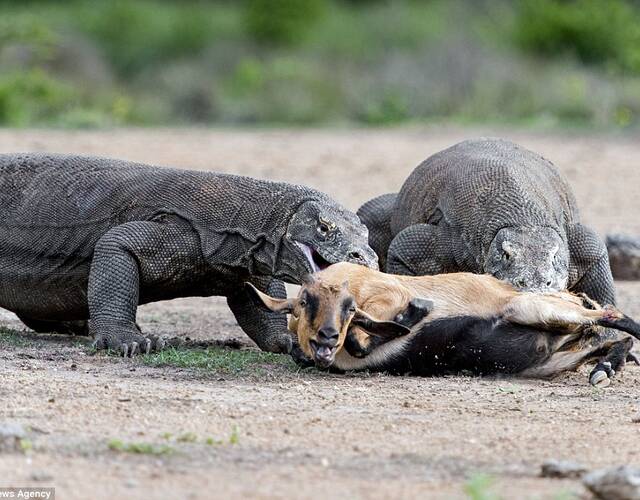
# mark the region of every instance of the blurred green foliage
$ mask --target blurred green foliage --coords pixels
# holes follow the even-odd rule
[[[324,13],[328,3],[324,0],[248,0],[245,15],[246,25],[249,35],[257,41],[278,44],[292,44],[301,40]]]
[[[629,0],[219,0],[113,0],[101,2],[86,0],[0,0],[0,126],[98,127],[125,124],[223,123],[228,124],[301,124],[354,123],[388,125],[411,121],[515,122],[546,126],[570,124],[603,127],[630,127],[640,122],[640,2]]]
[[[640,16],[637,10],[631,3],[620,0],[575,0],[571,1],[549,0],[523,0],[520,5],[515,33],[520,46],[526,50],[546,56],[555,57],[559,55],[574,55],[586,63],[607,64],[616,69],[640,73]]]
[[[34,69],[27,72],[18,72],[0,75],[0,122],[12,126],[22,126],[38,122],[53,114],[58,115],[63,114],[72,100],[72,89],[66,85],[52,78],[40,70]]]
[[[156,64],[183,57],[196,55],[209,44],[235,29],[234,10],[223,6],[217,9],[208,8],[205,4],[194,2],[169,3],[141,0],[110,0],[105,2],[80,3],[74,15],[74,25],[79,31],[83,31],[95,41],[113,66],[120,74],[128,76]]]

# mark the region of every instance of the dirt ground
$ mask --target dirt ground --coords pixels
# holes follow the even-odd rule
[[[465,488],[475,489],[474,499],[493,492],[504,498],[563,498],[587,495],[579,481],[539,478],[540,464],[548,458],[576,460],[591,468],[622,464],[640,464],[638,433],[640,367],[630,366],[606,389],[592,389],[587,382],[587,369],[550,381],[455,377],[424,379],[361,374],[340,376],[265,364],[237,372],[219,372],[173,367],[152,367],[141,362],[91,354],[83,343],[70,338],[10,336],[0,351],[0,423],[16,422],[27,428],[30,451],[0,454],[0,486],[55,486],[59,498],[466,498]],[[88,132],[0,130],[0,152],[51,151],[106,155],[157,164],[216,170],[308,184],[328,192],[353,210],[372,195],[397,190],[412,168],[429,155],[465,138],[491,134],[509,138],[543,154],[559,166],[573,185],[586,222],[603,234],[618,231],[640,234],[640,141],[630,136],[569,133],[559,134],[479,129],[433,128],[390,130],[127,130]],[[141,307],[140,320],[146,331],[202,338],[236,338],[249,345],[221,299],[179,299]],[[627,312],[640,317],[640,283],[617,283],[620,306]],[[108,444],[113,438],[126,443],[151,443],[158,454],[110,450]],[[13,315],[2,311],[0,326],[23,330]],[[173,453],[160,453],[162,445],[171,447]],[[489,476],[489,485],[484,485],[480,473]]]

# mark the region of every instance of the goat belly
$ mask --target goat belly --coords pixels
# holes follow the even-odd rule
[[[475,375],[506,374],[516,374],[526,369],[544,363],[550,356],[547,339],[548,333],[534,328],[491,319],[466,316],[435,320],[422,326],[407,345],[403,356],[398,356],[393,359],[386,360],[380,368],[391,373],[421,376],[433,376],[456,373],[470,373]]]

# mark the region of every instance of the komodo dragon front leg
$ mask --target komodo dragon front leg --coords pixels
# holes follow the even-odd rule
[[[418,224],[408,227],[401,231],[392,241],[388,251],[386,263],[386,272],[393,274],[412,275],[416,276],[425,275],[432,275],[450,272],[461,271],[453,260],[451,250],[455,244],[448,231],[444,231],[438,226],[430,224]],[[458,243],[456,247],[461,248],[462,243]]]
[[[583,293],[600,304],[605,305],[615,305],[615,290],[606,247],[594,231],[581,224],[573,224],[567,227],[567,233],[570,256],[569,282],[568,286],[569,290],[575,293]]]
[[[195,231],[185,222],[177,223],[173,222],[137,221],[123,224],[108,231],[96,244],[90,271],[88,287],[88,300],[90,319],[89,326],[97,348],[106,348],[119,352],[125,356],[135,354],[138,349],[143,353],[162,346],[161,339],[144,336],[136,323],[137,307],[144,295],[171,299],[171,291],[182,288],[203,268],[204,263],[199,239]]]
[[[200,237],[188,222],[176,217],[168,217],[160,221],[141,221],[127,223],[112,229],[103,236],[96,245],[89,278],[88,297],[90,317],[90,329],[94,336],[96,347],[112,349],[126,356],[161,348],[164,343],[161,338],[143,335],[136,323],[136,311],[139,303],[176,297],[218,294],[227,295],[228,302],[240,326],[256,343],[261,349],[274,352],[292,352],[292,340],[287,330],[285,317],[260,311],[242,295],[242,285],[234,286],[232,282],[218,283],[207,283],[208,267],[217,263],[206,262],[202,254]],[[253,281],[271,295],[287,296],[283,283],[268,277],[256,277]]]
[[[300,356],[305,357],[303,353],[293,341],[293,337],[288,332],[286,315],[266,311],[256,306],[252,298],[242,285],[238,285],[237,292],[227,297],[227,302],[239,325],[260,348],[265,351],[283,353],[291,353],[294,359],[298,360]],[[270,277],[260,277],[254,276],[250,280],[259,290],[275,298],[287,299],[287,295],[284,283]]]
[[[393,239],[393,234],[390,227],[390,222],[394,211],[397,193],[388,193],[369,200],[358,209],[357,214],[360,219],[367,227],[369,232],[368,239],[369,245],[376,253],[378,257],[380,269],[384,270],[386,267],[386,260],[389,247]]]

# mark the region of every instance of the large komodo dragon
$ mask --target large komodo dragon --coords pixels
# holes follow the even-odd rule
[[[377,267],[377,257],[367,243],[367,229],[355,216],[322,193],[306,187],[223,174],[154,167],[116,160],[64,155],[18,154],[0,156],[0,306],[15,312],[26,325],[38,331],[90,330],[98,348],[108,348],[130,355],[161,346],[159,340],[142,334],[136,323],[137,304],[187,296],[224,295],[241,328],[264,350],[289,353],[293,345],[284,319],[257,309],[245,294],[243,282],[248,280],[264,291],[286,297],[283,281],[297,283],[305,275],[342,260]]]
[[[497,139],[479,139],[462,142],[432,156],[419,165],[407,179],[399,193],[383,195],[364,204],[357,213],[370,230],[370,243],[378,255],[383,269],[396,274],[422,275],[464,271],[490,274],[511,283],[519,289],[537,291],[566,289],[584,293],[602,304],[613,304],[615,300],[614,286],[605,245],[595,232],[580,223],[575,199],[567,182],[548,160],[511,142]]]

